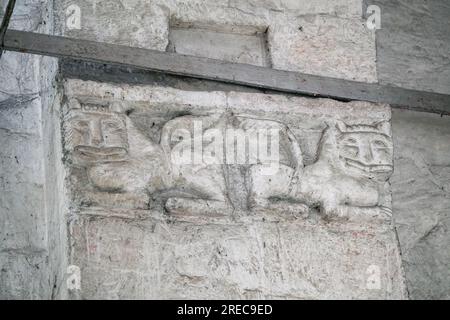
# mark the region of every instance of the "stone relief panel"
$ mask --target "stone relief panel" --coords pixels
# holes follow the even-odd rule
[[[117,86],[70,80],[65,84],[64,130],[65,163],[69,170],[68,184],[72,201],[73,217],[71,226],[73,264],[79,265],[88,281],[81,294],[85,297],[155,297],[159,294],[171,298],[182,297],[182,292],[192,292],[192,297],[243,297],[266,298],[332,297],[334,291],[326,289],[328,282],[342,287],[349,298],[356,294],[368,297],[404,297],[397,242],[391,224],[391,205],[389,179],[393,169],[393,150],[390,123],[390,109],[386,106],[358,102],[344,103],[322,99],[311,99],[247,93],[191,92],[165,88]],[[378,266],[383,288],[376,291],[367,290],[366,271],[372,265]],[[114,289],[105,287],[95,276],[106,271]],[[304,245],[311,242],[316,231],[324,236],[323,242],[314,246]],[[332,262],[325,262],[334,249],[343,253]],[[130,280],[140,288],[137,293],[124,284]],[[330,268],[320,269],[317,265],[323,263]],[[302,268],[303,277],[294,276]],[[195,286],[201,288],[198,292],[192,291]]]
[[[130,115],[136,110],[124,103],[110,102],[89,103],[70,98],[66,118],[66,147],[73,166],[79,173],[78,185],[86,191],[85,205],[90,207],[94,203],[113,207],[128,204],[123,208],[150,209],[162,205],[166,213],[190,216],[198,215],[213,216],[230,216],[237,206],[245,211],[262,210],[282,213],[287,210],[292,214],[308,214],[314,211],[327,217],[347,217],[354,213],[370,215],[376,217],[389,217],[391,213],[386,197],[386,183],[393,170],[392,160],[393,152],[390,124],[386,121],[369,124],[347,124],[340,120],[325,122],[313,164],[305,165],[303,161],[303,153],[297,137],[285,123],[227,111],[218,110],[210,115],[181,115],[162,122],[156,133],[157,139],[146,138],[133,122]],[[257,153],[251,162],[249,149],[260,147],[261,132],[275,129],[278,149],[277,166],[273,173],[267,173],[267,163],[261,163]],[[243,182],[242,192],[246,201],[239,206],[229,197],[236,185],[230,184],[230,175],[239,175],[233,179]],[[183,143],[187,148],[188,161],[174,161],[175,151]],[[212,158],[207,159],[204,151],[214,142],[219,150]],[[242,133],[242,141],[230,140],[230,130],[235,135]],[[229,150],[243,154],[241,159],[230,157]],[[243,149],[239,150],[235,143],[243,143]],[[102,203],[103,195],[107,200]]]

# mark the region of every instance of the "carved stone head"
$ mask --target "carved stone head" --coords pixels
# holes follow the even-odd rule
[[[386,180],[392,174],[393,168],[393,145],[390,130],[390,126],[388,122],[383,122],[373,125],[348,125],[342,122],[337,122],[336,127],[336,137],[337,149],[341,163],[345,171],[354,176],[363,176],[382,180]]]
[[[73,157],[73,160],[78,163],[99,163],[121,161],[126,160],[128,152],[128,141],[126,127],[126,120],[125,115],[114,111],[110,104],[83,104],[73,100],[69,104],[69,110],[66,119],[66,129],[67,135],[66,140],[67,146]]]

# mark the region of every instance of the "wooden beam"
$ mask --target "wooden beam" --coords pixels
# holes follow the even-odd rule
[[[0,58],[1,58],[3,51],[3,47],[5,35],[8,28],[11,17],[13,13],[16,1],[14,0],[9,0],[1,23],[0,26]]]
[[[450,115],[450,95],[404,89],[404,88],[379,85],[305,74],[296,72],[284,71],[244,64],[240,64],[205,58],[177,54],[77,39],[11,30],[7,30],[4,41],[4,49],[14,51],[58,57],[62,57],[100,63],[110,64],[171,74],[218,81],[283,92],[344,100],[357,100],[391,104],[391,106],[421,111]]]

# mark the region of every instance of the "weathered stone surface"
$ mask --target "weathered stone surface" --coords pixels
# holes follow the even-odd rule
[[[0,61],[0,161],[0,299],[46,299],[64,297],[64,290],[59,291],[65,276],[64,262],[66,257],[65,244],[67,239],[62,232],[66,229],[63,210],[57,210],[54,205],[63,195],[57,187],[62,185],[61,153],[49,151],[53,148],[57,149],[61,140],[49,134],[59,130],[59,118],[56,122],[50,106],[53,101],[55,92],[53,85],[56,68],[56,60],[52,58],[5,52]],[[51,3],[46,1],[28,0],[17,2],[10,26],[15,29],[48,33],[53,27]],[[3,13],[7,1],[1,0],[0,5]]]
[[[265,1],[256,3],[240,1],[181,0],[161,1],[151,1],[139,0],[124,4],[120,1],[106,2],[90,0],[71,1],[65,0],[58,3],[61,32],[68,36],[160,50],[170,50],[182,53],[252,64],[270,66],[274,68],[369,82],[377,81],[376,68],[375,34],[367,29],[361,16],[362,0],[321,1]],[[81,22],[80,29],[67,29],[65,9],[72,4],[78,5],[81,11]],[[262,33],[262,37],[249,37],[248,30],[257,30],[252,33]],[[173,40],[175,47],[169,45],[169,39]],[[200,25],[202,32],[196,31]],[[267,29],[267,37],[263,34]],[[180,25],[184,26],[180,32]]]
[[[364,103],[343,103],[330,100],[298,98],[250,93],[192,92],[167,88],[118,86],[69,79],[65,84],[66,102],[64,120],[66,163],[71,178],[69,184],[74,218],[70,228],[72,264],[81,267],[82,298],[386,298],[405,298],[398,246],[390,220],[391,212],[390,193],[387,181],[392,171],[392,146],[390,130],[390,110],[387,106]],[[239,163],[228,161],[229,140],[224,141],[222,154],[216,149],[211,159],[226,162],[206,162],[205,154],[194,149],[193,157],[204,156],[199,163],[183,163],[174,161],[177,150],[184,142],[208,147],[201,135],[212,129],[218,134],[217,139],[227,135],[229,129],[239,129],[248,134],[252,130],[271,129],[278,132],[279,167],[276,173],[267,170],[270,163],[250,161],[250,153]]]
[[[364,0],[367,5],[377,4],[381,9],[381,28],[377,33],[377,62],[379,79],[381,83],[415,89],[439,92],[450,94],[450,70],[449,66],[450,38],[449,32],[450,28],[450,2],[443,0],[431,0],[427,1],[413,0],[407,2],[386,0]]]
[[[403,253],[403,259],[410,295],[414,299],[449,299],[450,275],[450,253],[448,249],[450,242],[449,226],[450,222],[450,147],[448,142],[450,138],[450,118],[436,115],[405,111],[395,111],[393,115],[393,123],[395,150],[395,170],[392,180],[394,216]]]
[[[230,0],[230,6],[243,10],[247,10],[247,12],[253,12],[256,10],[260,10],[264,9],[289,13],[295,15],[304,15],[323,14],[334,15],[342,17],[361,17],[362,13],[362,0],[339,0],[335,1],[319,0],[302,1],[296,0]]]
[[[55,1],[56,8],[58,12],[56,16],[57,21],[57,25],[61,33],[67,36],[131,46],[164,51],[168,43],[168,11],[165,6],[155,5],[153,1],[122,1],[118,0],[110,1],[87,0],[71,1],[73,0]]]
[[[390,279],[401,279],[397,250],[392,232],[366,226],[360,229],[354,226],[345,227],[341,224],[303,221],[288,218],[284,221],[270,222],[255,217],[254,221],[222,224],[211,223],[197,224],[178,221],[169,223],[165,221],[152,220],[131,223],[123,220],[87,218],[81,219],[73,228],[72,235],[75,240],[73,263],[82,267],[82,298],[133,298],[207,299],[222,298],[236,299],[240,298],[255,299],[299,299],[338,298],[342,299],[387,298],[404,298],[400,281]],[[368,271],[371,266],[380,266],[381,290],[367,290]]]
[[[277,69],[297,71],[307,73],[366,82],[377,82],[376,63],[375,33],[369,30],[362,19],[348,19],[318,15],[297,17],[275,25],[269,31],[269,43],[273,66]]]
[[[0,119],[0,127],[5,135],[18,134],[23,136],[27,135],[31,136],[38,135],[40,131],[40,119],[41,111],[39,108],[39,102],[37,93],[28,93],[20,94],[20,92],[12,93],[5,87],[4,93],[0,93],[1,100],[0,105],[2,116]],[[5,80],[5,84],[12,81],[6,81],[7,77],[12,76],[21,72],[25,69],[17,70],[13,73],[10,73],[8,69],[8,64],[0,64],[0,66],[6,72],[0,76]],[[10,53],[6,52],[2,58],[6,62],[10,62],[12,61]]]
[[[270,67],[270,61],[265,30],[256,28],[224,28],[223,26],[214,28],[211,26],[181,26],[171,27],[170,38],[170,46],[169,50],[176,53],[223,60],[238,63],[252,64],[261,66]]]
[[[42,144],[41,138],[34,136],[21,136],[17,134],[10,135],[1,133],[0,142],[3,147],[0,157],[0,162],[2,175],[0,187],[2,194],[2,200],[0,203],[0,209],[2,214],[0,224],[1,249],[12,248],[19,248],[33,246],[41,248],[45,248],[46,244],[45,205],[42,199],[44,192],[44,171],[42,159],[42,149],[38,147]]]
[[[28,247],[30,248],[12,249],[7,249],[0,250],[0,297],[3,299],[31,299],[35,300],[42,299],[49,299],[52,295],[52,279],[46,277],[45,272],[48,267],[48,253],[40,248]]]

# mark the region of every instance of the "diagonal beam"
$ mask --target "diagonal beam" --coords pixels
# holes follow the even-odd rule
[[[1,58],[3,51],[4,40],[6,32],[8,28],[11,17],[13,13],[16,1],[17,0],[9,0],[1,23],[0,26],[0,58]]]
[[[77,39],[12,30],[8,30],[4,40],[4,49],[14,51],[109,64],[171,74],[218,81],[283,92],[345,100],[358,100],[389,104],[394,107],[405,108],[420,111],[431,112],[450,115],[450,95],[404,89],[399,87],[393,87],[311,75],[244,64],[231,63],[219,60],[170,53]]]

